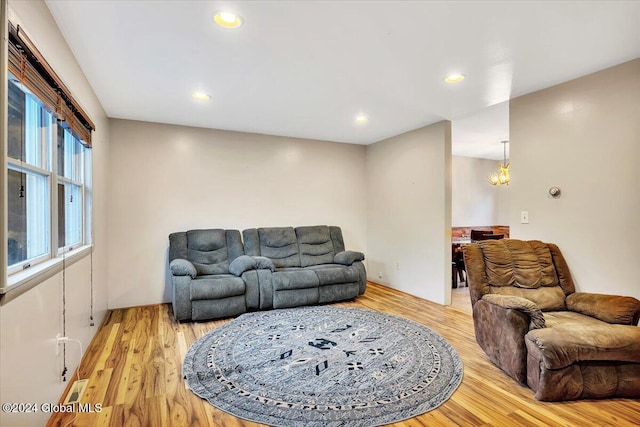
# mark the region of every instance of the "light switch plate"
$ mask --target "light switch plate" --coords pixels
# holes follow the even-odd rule
[[[521,211],[521,224],[528,224],[529,222],[529,216],[528,211]]]

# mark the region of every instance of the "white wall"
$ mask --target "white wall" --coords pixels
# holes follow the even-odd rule
[[[341,226],[347,249],[366,251],[366,213],[365,146],[354,145],[123,120],[111,120],[109,219],[110,223],[109,274],[109,308],[159,303],[170,300],[171,289],[167,271],[168,235],[173,232],[199,228],[219,228],[240,229],[265,226],[291,226],[324,224]]]
[[[94,122],[97,126],[93,136],[93,203],[95,251],[93,257],[93,272],[95,307],[94,313],[95,327],[89,327],[91,259],[87,257],[70,266],[66,272],[66,332],[69,337],[80,339],[86,348],[105,315],[107,305],[106,254],[107,227],[106,222],[106,164],[108,156],[109,131],[106,115],[58,29],[43,1],[9,1],[15,17]],[[58,274],[13,300],[0,307],[0,401],[5,402],[21,402],[56,403],[67,385],[60,380],[62,357],[55,354],[54,338],[58,332],[62,332],[62,274]],[[41,412],[34,414],[9,414],[0,412],[0,425],[23,426],[44,425],[49,415]],[[67,365],[71,374],[77,366],[79,352],[70,343],[67,352]]]
[[[500,161],[459,156],[452,156],[452,227],[503,225],[508,225],[508,217],[509,207],[508,202],[509,186],[493,186],[488,183],[487,177],[498,168]]]
[[[369,279],[420,297],[443,304],[450,304],[451,213],[451,122],[444,121],[367,146],[367,254]]]
[[[640,298],[640,287],[636,268],[640,263],[640,253],[637,249],[640,235],[640,58],[636,60],[550,88],[514,99],[510,104],[511,160],[512,175],[510,213],[511,236],[515,238],[536,239],[557,243],[565,256],[580,291],[629,295]],[[547,193],[550,186],[559,186],[563,192],[560,198],[554,200]],[[530,224],[520,224],[520,213],[523,209],[529,212]]]

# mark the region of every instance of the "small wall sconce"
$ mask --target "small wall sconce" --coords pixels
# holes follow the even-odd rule
[[[554,186],[549,189],[549,195],[554,198],[559,198],[561,194],[561,191],[559,187]]]

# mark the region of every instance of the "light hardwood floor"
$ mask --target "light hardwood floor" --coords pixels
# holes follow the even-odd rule
[[[104,410],[98,414],[80,413],[71,426],[254,426],[258,424],[238,419],[215,408],[190,392],[181,377],[181,363],[189,346],[208,331],[223,324],[229,320],[198,323],[175,323],[169,304],[111,310],[84,356],[79,376],[90,379],[82,403],[102,403]],[[450,399],[437,409],[394,426],[595,426],[627,426],[640,425],[640,401],[628,399],[550,403],[536,401],[531,390],[516,383],[488,360],[475,341],[471,315],[463,308],[441,306],[377,284],[369,284],[367,292],[354,301],[339,304],[343,306],[367,308],[402,316],[427,326],[445,337],[459,353],[464,363],[464,380]],[[65,426],[72,418],[73,414],[56,414],[49,421],[48,426]]]
[[[472,309],[469,291],[469,287],[460,287],[452,289],[451,307],[459,309],[465,311],[472,314]]]

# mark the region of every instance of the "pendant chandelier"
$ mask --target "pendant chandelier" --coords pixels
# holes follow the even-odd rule
[[[509,171],[510,165],[507,161],[506,154],[506,146],[510,141],[500,141],[503,145],[503,162],[497,166],[500,168],[488,176],[489,183],[495,186],[502,185],[509,185],[510,179],[510,173]]]

